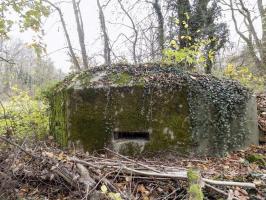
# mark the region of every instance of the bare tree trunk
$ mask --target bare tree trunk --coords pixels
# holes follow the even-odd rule
[[[262,60],[263,60],[264,68],[266,68],[266,6],[263,6],[262,0],[257,0],[257,2],[261,18],[262,26],[262,43],[261,41],[262,47],[262,53],[263,51]]]
[[[229,7],[230,5],[231,14],[235,29],[237,33],[241,38],[242,39],[246,42],[248,50],[250,54],[256,65],[257,66],[260,68],[262,67],[262,64],[259,58],[257,57],[255,48],[253,44],[252,39],[247,37],[239,30],[237,21],[235,17],[235,9],[233,5],[233,0],[230,0],[230,4]]]
[[[87,69],[89,68],[88,63],[88,58],[85,45],[84,32],[82,22],[83,24],[81,14],[77,4],[75,0],[72,0],[72,2],[74,13],[75,16],[77,29],[79,40],[82,56],[83,64],[85,69]]]
[[[42,0],[47,3],[57,10],[57,11],[59,15],[60,19],[64,32],[68,45],[68,47],[70,54],[71,58],[76,69],[79,71],[81,70],[81,68],[78,61],[73,49],[73,47],[70,40],[70,37],[67,30],[65,21],[63,15],[63,14],[60,8],[54,4],[47,0]]]
[[[153,7],[157,16],[158,26],[158,36],[160,52],[161,55],[161,57],[163,52],[165,39],[164,32],[164,16],[163,18],[161,7],[159,3],[159,0],[154,0],[154,2],[152,2]]]
[[[101,0],[97,0],[97,4],[99,11],[99,16],[101,28],[104,41],[104,57],[105,63],[106,65],[110,65],[111,63],[111,51],[109,43],[109,39],[106,26],[104,13],[103,12],[103,6],[101,6],[100,1]]]
[[[263,56],[263,52],[262,50],[263,50],[261,42],[258,36],[254,26],[253,23],[253,22],[250,12],[246,6],[245,5],[243,1],[244,0],[239,0],[242,10],[239,10],[239,11],[244,17],[247,21],[246,26],[247,24],[248,28],[250,31],[253,37],[258,50],[259,54],[262,60]]]
[[[132,43],[133,49],[133,56],[134,64],[137,64],[137,60],[136,49],[138,38],[138,31],[136,27],[133,19],[125,8],[122,3],[122,0],[118,0],[118,2],[121,8],[130,21],[132,25],[132,28],[134,32],[134,39]]]

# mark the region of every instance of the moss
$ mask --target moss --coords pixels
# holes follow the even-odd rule
[[[84,149],[84,150],[92,152],[92,151],[102,149],[111,136],[111,132],[110,125],[107,120],[108,114],[106,111],[106,96],[109,91],[102,89],[95,90],[90,88],[87,89],[75,91],[71,94],[70,101],[69,110],[70,114],[68,123],[70,124],[69,131],[71,134],[69,138],[72,141],[79,141]]]
[[[190,169],[189,169],[187,173],[188,181],[191,183],[197,183],[197,182],[200,178],[200,176],[198,172],[194,170]]]
[[[204,196],[201,189],[200,185],[196,184],[192,184],[189,188],[190,200],[203,200]]]
[[[124,144],[120,147],[119,152],[120,153],[124,155],[133,156],[135,156],[141,153],[141,146],[133,142],[129,142],[125,144]]]
[[[121,131],[136,131],[147,130],[148,126],[146,117],[147,111],[147,103],[145,97],[142,100],[143,92],[143,87],[139,87],[141,86],[131,88],[131,87],[126,86],[124,87],[113,88],[111,92],[112,100],[112,107],[110,108],[112,113],[113,113],[112,118],[112,120],[114,124],[114,128],[118,128]]]
[[[67,96],[68,94],[66,90],[63,90],[59,92],[58,91],[57,95],[49,97],[50,101],[50,106],[51,104],[50,111],[50,116],[49,120],[50,128],[51,133],[59,143],[60,145],[65,146],[67,145],[67,132],[66,113],[66,102]]]
[[[81,85],[86,87],[87,86],[91,85],[90,84],[90,81],[92,78],[93,77],[91,73],[85,73],[81,76],[79,76],[79,80],[81,81]]]
[[[246,159],[247,161],[251,163],[255,163],[262,167],[265,167],[266,165],[266,157],[260,154],[251,154],[247,156]]]
[[[189,199],[192,200],[203,200],[204,195],[203,195],[200,184],[200,178],[201,180],[200,173],[198,171],[191,169],[189,169],[187,173],[188,181],[189,185],[189,189],[188,191],[189,195]]]
[[[188,148],[190,144],[189,123],[187,119],[188,111],[188,107],[185,102],[186,99],[184,90],[180,90],[180,93],[176,94],[160,95],[164,92],[167,92],[167,89],[153,89],[140,86],[132,88],[127,86],[109,89],[105,89],[101,88],[97,89],[90,88],[81,90],[69,90],[68,95],[61,98],[61,95],[57,95],[56,98],[60,99],[55,107],[58,113],[53,115],[59,119],[64,112],[59,104],[66,102],[70,102],[67,108],[69,114],[67,131],[65,128],[65,117],[63,123],[59,123],[57,127],[53,127],[58,138],[64,132],[71,133],[68,138],[73,141],[80,141],[85,150],[90,151],[101,149],[108,144],[112,136],[112,132],[116,127],[121,131],[144,131],[152,127],[152,131],[149,142],[145,146],[145,151],[156,151],[170,149],[180,151]],[[135,155],[132,144],[127,152]],[[151,104],[151,98],[155,98],[158,100]],[[165,131],[167,126],[168,132]],[[139,153],[141,148],[138,147]]]
[[[152,67],[143,66],[139,67],[123,66],[106,68],[102,67],[97,67],[81,73],[71,75],[55,87],[51,100],[52,113],[51,118],[51,129],[62,143],[69,139],[76,141],[80,141],[85,149],[91,151],[102,148],[109,143],[115,128],[121,131],[150,131],[150,140],[146,143],[144,151],[157,151],[170,149],[179,152],[198,152],[204,154],[223,154],[230,150],[238,148],[242,145],[247,143],[247,136],[251,134],[247,127],[247,123],[253,120],[246,120],[246,105],[250,93],[244,88],[229,81],[221,81],[212,77],[207,77],[186,73],[168,66],[164,68],[158,64],[153,64]],[[101,87],[89,88],[93,74],[107,72],[106,78],[99,80]],[[69,88],[76,83],[81,83],[82,88],[73,90]],[[114,88],[113,83],[119,86]]]
[[[112,82],[120,86],[124,85],[128,85],[131,80],[132,80],[132,76],[131,76],[127,73],[123,72],[123,73],[116,74],[112,74],[111,77]]]
[[[139,77],[138,77],[137,81],[134,83],[135,85],[142,86],[144,87],[145,85],[145,80],[143,76]]]
[[[185,153],[190,150],[192,136],[190,130],[189,112],[188,108],[186,92],[186,88],[181,88],[176,90],[172,90],[168,88],[162,88],[158,89],[154,88],[150,95],[150,97],[148,101],[149,107],[148,115],[149,119],[149,124],[153,129],[151,140],[146,146],[145,149],[147,151],[157,151],[170,149],[179,152]]]

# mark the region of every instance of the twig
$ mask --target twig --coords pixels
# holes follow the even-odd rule
[[[74,158],[70,158],[69,160],[75,162],[88,166],[93,168],[100,169],[101,169],[101,167],[93,164],[85,161],[83,160],[81,160],[77,158],[73,157]]]
[[[79,181],[85,184],[86,186],[86,190],[90,191],[89,190],[90,188],[96,184],[97,183],[93,180],[95,179],[92,179],[89,173],[89,172],[86,167],[85,168],[82,164],[78,163],[76,165],[80,175],[80,177]]]
[[[176,172],[172,173],[156,173],[149,171],[144,171],[132,169],[133,168],[124,167],[124,169],[131,172],[131,171],[137,174],[145,175],[150,176],[163,177],[176,178],[183,179],[187,179],[187,172],[185,171]],[[203,178],[202,177],[202,181],[205,181],[203,182],[215,185],[232,186],[246,187],[249,188],[256,188],[256,185],[253,183],[242,182],[224,181],[220,181]]]
[[[226,192],[215,187],[208,184],[205,184],[205,186],[215,191],[224,195],[224,196],[228,196],[228,192],[227,194]]]
[[[0,61],[3,61],[7,63],[12,65],[17,64],[11,60],[4,58],[1,56],[0,57]]]
[[[254,188],[255,190],[256,186],[254,183],[242,182],[225,181],[220,181],[214,180],[203,178],[202,180],[206,183],[212,184],[215,185],[230,186],[236,186],[250,188]]]
[[[148,166],[138,162],[134,160],[128,158],[120,154],[118,154],[118,153],[111,150],[107,148],[103,148],[106,150],[122,158],[126,160],[134,163],[148,169],[158,173],[160,173],[160,171]]]
[[[88,192],[88,197],[95,189],[96,191],[96,189],[98,186],[103,180],[104,179],[109,175],[113,173],[114,172],[110,172],[105,175],[100,179],[98,181],[94,187]]]
[[[93,178],[97,180],[98,180],[98,184],[100,180],[101,181],[106,185],[110,187],[111,189],[112,190],[117,192],[121,194],[122,197],[123,195],[123,198],[127,199],[127,197],[114,186],[109,180],[104,177],[100,179],[96,177]],[[97,166],[85,161],[75,158],[71,158],[70,161],[72,161],[83,164],[83,165],[93,167],[97,169],[101,169],[101,167]],[[95,171],[96,172],[98,176],[100,176],[99,172]],[[90,193],[93,191],[89,192]]]
[[[162,199],[163,200],[167,200],[168,198],[169,197],[176,193],[179,189],[177,189],[175,190]]]
[[[34,158],[37,158],[37,156],[26,150],[17,144],[9,140],[2,136],[0,136],[0,139],[6,142],[7,143],[8,143],[18,148],[22,151],[31,156]]]
[[[187,179],[187,170],[178,171],[174,172],[167,172],[169,173],[158,172],[160,173],[154,172],[154,168],[152,171],[142,170],[133,169],[126,166],[122,166],[124,171],[133,172],[136,174],[142,175],[149,176],[159,177],[170,178]],[[209,184],[227,186],[235,186],[251,188],[256,188],[256,185],[253,183],[241,182],[225,181],[221,181],[213,180],[205,178],[202,178],[202,181]],[[100,169],[100,167],[92,164],[88,162],[81,160],[80,160],[76,158],[73,158],[70,160],[81,163],[88,166]],[[120,166],[112,166],[113,168],[120,169]],[[148,167],[144,165],[146,168]]]
[[[211,185],[205,183],[205,186],[223,195],[227,197],[230,195],[226,192],[222,190]],[[232,200],[238,200],[240,199],[236,197],[232,197]]]
[[[177,178],[182,179],[187,179],[186,171],[183,171],[171,173],[161,173],[163,172],[157,173],[149,171],[145,171],[137,170],[124,166],[123,169],[127,170],[125,171],[133,172],[140,175],[152,176],[159,177]]]
[[[54,172],[59,176],[63,178],[66,182],[72,186],[72,187],[77,189],[78,187],[77,183],[73,181],[73,178],[69,177],[70,176],[66,173],[61,171],[64,171],[58,167],[55,168],[51,170]]]

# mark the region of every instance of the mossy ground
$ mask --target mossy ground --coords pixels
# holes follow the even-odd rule
[[[251,154],[246,156],[246,160],[250,163],[255,163],[262,167],[266,167],[266,158],[265,154],[264,156],[260,154]]]

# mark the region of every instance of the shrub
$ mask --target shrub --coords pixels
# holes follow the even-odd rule
[[[263,91],[265,87],[265,83],[266,77],[261,76],[257,76],[250,71],[248,67],[243,66],[239,68],[237,68],[232,64],[228,64],[224,71],[224,76],[228,77],[232,79],[237,80],[242,84],[251,89],[257,92]]]
[[[0,127],[1,133],[11,132],[19,137],[24,137],[30,135],[34,135],[39,137],[45,135],[48,130],[48,121],[47,106],[40,100],[36,99],[29,95],[29,92],[21,90],[15,87],[12,88],[13,95],[8,98],[8,99],[1,103],[0,114]]]

